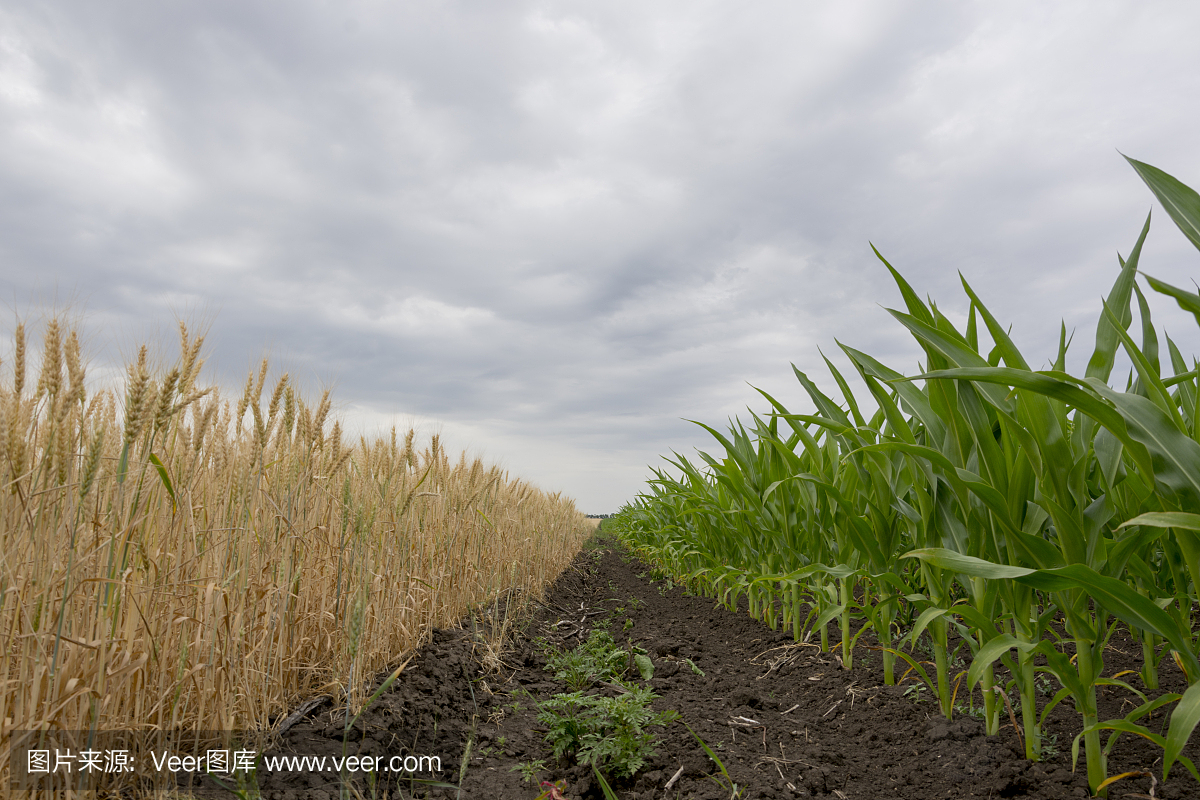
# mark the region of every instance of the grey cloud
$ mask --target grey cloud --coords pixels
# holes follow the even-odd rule
[[[708,443],[682,416],[714,423],[763,404],[748,382],[804,406],[789,361],[830,387],[818,349],[844,367],[835,338],[903,369],[915,369],[919,353],[882,308],[901,302],[868,240],[953,316],[965,312],[957,271],[961,271],[1037,362],[1054,352],[1060,318],[1077,331],[1075,359],[1086,348],[1119,252],[1130,248],[1152,201],[1115,148],[1200,183],[1200,157],[1194,149],[1200,58],[1188,37],[1200,14],[1189,5],[1084,4],[843,3],[813,7],[787,3],[461,3],[428,4],[213,2],[182,4],[8,3],[0,19],[0,209],[0,274],[16,307],[60,291],[86,299],[96,341],[194,312],[214,318],[209,340],[219,379],[232,384],[261,351],[315,387],[329,382],[352,417],[435,420],[547,488],[566,490],[591,511],[614,511],[665,452]],[[1150,273],[1185,286],[1197,261],[1163,216],[1157,214],[1143,262]],[[1200,342],[1192,320],[1158,301],[1154,311],[1189,352]]]

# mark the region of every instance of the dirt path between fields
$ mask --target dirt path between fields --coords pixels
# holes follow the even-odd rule
[[[393,763],[399,771],[379,774],[373,785],[359,776],[354,782],[362,797],[459,797],[486,800],[534,800],[542,791],[539,781],[563,781],[563,798],[603,798],[590,770],[554,760],[530,702],[569,690],[545,671],[544,641],[568,649],[580,643],[597,621],[608,620],[618,643],[632,642],[646,650],[654,663],[655,710],[674,709],[716,753],[746,798],[822,797],[843,800],[886,798],[1072,798],[1088,796],[1083,759],[1072,774],[1069,749],[1080,723],[1068,700],[1051,712],[1046,735],[1059,754],[1035,765],[1021,759],[1018,738],[1007,719],[998,737],[984,736],[982,722],[966,714],[944,721],[928,691],[882,685],[878,656],[867,633],[855,651],[867,663],[847,673],[833,657],[741,614],[735,614],[653,577],[645,564],[613,549],[583,552],[534,609],[494,670],[487,669],[477,621],[460,630],[439,630],[409,664],[395,685],[367,711],[351,733],[348,754],[377,756],[376,765]],[[684,726],[677,722],[662,730],[656,756],[632,779],[612,782],[621,800],[660,798],[730,798],[714,777],[720,771]],[[289,730],[280,753],[341,756],[343,736],[337,713],[326,705]],[[258,779],[263,797],[283,800],[340,796],[337,774],[308,772],[268,774],[260,769]],[[1135,769],[1161,773],[1161,751],[1135,736],[1122,736],[1110,758],[1109,775]],[[1138,646],[1119,631],[1106,657],[1105,676],[1137,666]],[[1166,785],[1159,783],[1154,796],[1168,799],[1200,796],[1200,786],[1178,765]],[[1125,690],[1102,690],[1100,719],[1129,713],[1132,696]],[[1149,778],[1135,778],[1114,785],[1110,797],[1148,793]],[[1162,692],[1185,688],[1176,666],[1165,660]],[[545,763],[532,782],[526,782],[518,766]],[[420,756],[438,756],[442,771],[433,772]],[[1184,753],[1197,761],[1195,736]],[[434,787],[427,780],[456,785],[456,789]]]

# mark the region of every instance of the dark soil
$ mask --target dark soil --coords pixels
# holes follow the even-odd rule
[[[718,756],[745,798],[825,797],[852,800],[871,798],[1071,798],[1088,796],[1083,754],[1076,772],[1071,771],[1071,743],[1081,724],[1069,700],[1057,706],[1046,723],[1047,740],[1058,752],[1040,763],[1027,762],[1007,715],[999,736],[986,737],[980,721],[963,713],[949,722],[939,715],[935,700],[909,680],[899,687],[883,687],[880,657],[867,633],[858,641],[855,669],[844,671],[833,655],[811,645],[795,645],[790,636],[652,577],[648,566],[617,550],[586,550],[522,620],[497,669],[485,668],[480,622],[467,622],[461,630],[435,630],[431,640],[410,662],[395,685],[366,712],[350,734],[349,754],[440,756],[441,772],[383,773],[373,787],[359,777],[353,782],[363,797],[453,797],[534,800],[542,791],[539,781],[562,781],[566,798],[603,798],[590,769],[554,761],[530,701],[569,690],[545,671],[544,642],[568,649],[580,643],[595,623],[607,619],[618,642],[630,640],[648,652],[657,668],[649,683],[659,695],[655,709],[675,709]],[[684,726],[677,721],[660,732],[657,753],[633,779],[611,781],[619,798],[730,798],[717,781],[720,771]],[[309,755],[342,755],[343,745],[338,713],[325,706],[286,733],[281,752]],[[337,774],[260,772],[257,778],[265,798],[338,797]],[[1140,769],[1161,775],[1161,750],[1138,737],[1124,734],[1109,757],[1109,775]],[[1140,647],[1119,630],[1105,656],[1104,676],[1140,666]],[[1200,798],[1200,785],[1178,764],[1165,785],[1159,782],[1153,793],[1158,798]],[[1108,687],[1100,692],[1100,719],[1121,717],[1139,702],[1126,690]],[[1151,779],[1137,776],[1113,785],[1109,796],[1149,795]],[[1177,667],[1166,658],[1162,668],[1162,692],[1186,688]],[[532,784],[515,768],[544,762]],[[1166,723],[1160,711],[1146,724],[1156,731]],[[1200,760],[1194,736],[1184,755]],[[453,784],[461,789],[439,788],[412,778]]]

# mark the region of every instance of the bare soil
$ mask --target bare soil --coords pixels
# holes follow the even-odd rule
[[[608,620],[615,638],[645,648],[654,662],[655,709],[674,709],[716,753],[745,798],[825,797],[849,800],[872,798],[1071,798],[1088,796],[1083,755],[1072,773],[1070,745],[1081,725],[1069,699],[1052,711],[1045,727],[1049,745],[1058,752],[1040,763],[1028,763],[1007,714],[999,736],[987,737],[980,721],[965,713],[949,721],[939,715],[936,701],[910,679],[895,688],[882,685],[881,660],[868,631],[858,642],[855,669],[843,670],[832,652],[794,643],[789,635],[654,578],[651,568],[608,543],[609,549],[585,550],[519,624],[498,665],[487,666],[479,619],[457,630],[437,630],[395,683],[361,718],[346,743],[349,754],[439,756],[441,773],[381,774],[373,785],[356,776],[353,787],[364,797],[449,797],[532,800],[544,791],[539,781],[562,781],[564,798],[603,798],[590,769],[553,759],[531,701],[569,690],[544,669],[546,644],[568,649],[579,644],[598,621]],[[719,769],[682,724],[662,728],[656,754],[633,779],[611,781],[619,798],[730,798],[730,790],[718,784]],[[343,751],[343,717],[327,705],[287,731],[279,753],[340,755]],[[258,771],[263,798],[339,797],[343,784],[336,774],[268,773]],[[1161,750],[1137,737],[1125,734],[1116,744],[1109,761],[1109,774],[1145,770],[1161,776]],[[1119,630],[1106,653],[1104,676],[1140,667],[1140,646]],[[1200,785],[1179,765],[1167,783],[1154,786],[1155,798],[1200,798]],[[1100,690],[1100,719],[1120,717],[1140,702],[1126,690],[1107,687]],[[1150,796],[1151,779],[1137,776],[1113,785],[1109,796]],[[1186,688],[1177,667],[1167,659],[1162,666],[1162,693]],[[534,782],[526,782],[518,767],[543,762]],[[1154,730],[1166,727],[1162,712],[1146,723]],[[1195,736],[1184,754],[1200,760]],[[434,780],[457,788],[441,788],[420,780]]]

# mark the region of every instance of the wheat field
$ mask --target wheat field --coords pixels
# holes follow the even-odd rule
[[[355,707],[369,678],[416,648],[433,627],[450,625],[504,591],[535,595],[566,566],[592,529],[568,498],[545,493],[491,465],[446,453],[437,436],[419,445],[413,432],[347,442],[326,391],[314,404],[299,396],[286,375],[270,380],[267,360],[249,376],[240,396],[226,396],[202,379],[202,342],[180,324],[180,357],[169,370],[152,370],[145,346],[128,369],[123,391],[89,391],[78,332],[52,319],[43,326],[37,379],[26,373],[26,329],[18,325],[0,397],[0,736],[23,730],[267,730],[272,720],[303,699],[326,692]],[[8,747],[0,745],[0,780],[6,784]]]

